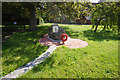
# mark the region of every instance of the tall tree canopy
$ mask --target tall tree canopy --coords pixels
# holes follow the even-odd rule
[[[17,19],[21,19],[21,17],[26,18],[26,17],[29,18],[30,22],[29,21],[30,28],[31,30],[35,30],[36,28],[36,15],[41,17],[45,20],[49,21],[51,19],[57,20],[57,19],[61,20],[64,19],[71,20],[76,21],[74,20],[81,19],[79,20],[85,19],[85,15],[86,17],[89,13],[89,9],[90,3],[87,3],[83,2],[85,3],[73,2],[46,2],[40,3],[42,2],[37,3],[29,2],[25,3],[27,2],[22,3],[10,2],[9,3],[7,2],[5,3],[3,3],[3,18],[5,18],[5,15],[10,15],[10,16],[13,20],[14,22]],[[6,18],[7,20],[7,17]]]
[[[78,19],[82,19],[86,16],[88,15],[88,10],[89,12],[88,6],[90,6],[90,4],[89,3],[85,3],[73,2],[49,2],[51,3],[47,2],[49,3],[38,3],[42,6],[41,7],[39,10],[39,14],[40,12],[42,17],[47,19],[49,22],[49,19],[60,19],[60,20],[64,19],[76,21],[74,20]]]

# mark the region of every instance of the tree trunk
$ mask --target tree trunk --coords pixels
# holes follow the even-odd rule
[[[103,29],[104,31],[106,28],[106,24]]]
[[[98,27],[98,24],[97,24],[95,29],[94,32],[96,32]]]
[[[25,23],[23,28],[25,31],[26,28]]]
[[[94,29],[94,25],[92,25],[92,29]]]
[[[36,10],[34,5],[32,4],[29,10],[30,12],[30,27],[29,25],[30,30],[35,30],[37,28],[36,23],[37,23],[36,20]]]
[[[100,24],[100,21],[104,18],[100,18],[98,21],[95,29],[94,32],[96,32],[99,24]]]

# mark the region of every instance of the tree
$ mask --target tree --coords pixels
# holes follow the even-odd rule
[[[59,21],[61,21],[65,19],[71,21],[69,20],[76,21],[77,19],[82,20],[86,17],[84,16],[87,16],[89,12],[88,6],[89,8],[90,4],[91,3],[86,3],[72,2],[53,2],[49,3],[40,3],[38,4],[42,6],[40,7],[38,12],[42,15],[39,15],[45,20],[50,21],[48,20],[53,19],[55,21],[59,19]]]
[[[60,9],[63,9],[65,14],[67,14],[66,17],[67,18],[68,16],[69,20],[75,21],[78,20],[82,21],[81,22],[81,23],[85,22],[86,18],[87,15],[88,17],[89,11],[89,7],[91,4],[92,3],[83,2],[85,3],[77,2],[68,2],[70,3],[66,3],[62,6],[65,6]]]
[[[29,18],[30,22],[29,21],[30,25],[30,29],[33,30],[37,29],[36,28],[36,3],[18,3],[14,2],[10,3],[5,2],[4,4],[3,2],[3,19],[7,18],[5,19],[7,20],[8,19],[10,21],[12,21],[10,20],[15,21],[20,19]],[[24,20],[22,24],[25,25]],[[8,18],[9,15],[10,18]]]
[[[27,9],[22,7],[23,6],[19,3],[15,3],[9,2],[11,3],[4,2],[2,5],[2,17],[4,19],[2,19],[4,23],[6,21],[9,22],[19,21],[17,22],[21,21],[21,19],[23,19],[25,20],[22,20],[23,22],[22,23],[24,24],[26,18],[27,20],[29,17],[29,13]]]
[[[28,2],[30,3],[22,3],[23,7],[28,8],[28,9],[30,13],[30,26],[29,24],[30,30],[35,30],[37,28],[36,23],[37,25],[36,20],[36,7],[37,3],[32,3]]]
[[[89,12],[87,11],[89,11],[88,8],[90,6],[89,3],[81,3],[77,2],[79,3],[73,2],[55,2],[47,3],[49,2],[40,3],[42,2],[37,3],[27,2],[27,3],[26,2],[22,3],[4,3],[3,6],[4,6],[3,11],[5,14],[6,12],[8,16],[9,14],[13,16],[9,16],[11,17],[15,20],[14,21],[21,17],[25,17],[24,18],[28,17],[30,21],[29,23],[30,25],[30,30],[35,30],[37,28],[36,25],[36,14],[41,17],[45,20],[49,22],[51,18],[52,19],[55,21],[59,20],[57,21],[59,21],[63,19],[64,18],[70,21],[70,20],[77,21],[75,20],[80,19],[81,21],[86,18],[84,17],[87,16]]]
[[[119,3],[111,2],[103,2],[105,3],[101,2],[103,3],[97,4],[91,9],[93,9],[91,13],[92,15],[92,19],[93,29],[96,24],[95,30],[94,28],[94,32],[96,32],[99,24],[105,25],[104,26],[103,30],[105,30],[107,27],[107,29],[111,29],[115,30],[116,27],[114,26],[119,24],[118,23],[119,18],[118,20],[119,16],[118,15],[120,11],[118,4]],[[118,27],[117,28],[118,30]]]

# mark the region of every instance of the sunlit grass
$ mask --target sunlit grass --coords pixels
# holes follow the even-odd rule
[[[84,48],[72,49],[68,48],[64,46],[59,47],[51,54],[49,58],[48,58],[42,63],[38,65],[31,70],[19,77],[22,78],[90,78],[117,78],[118,76],[118,37],[115,32],[109,31],[101,31],[100,27],[97,32],[92,31],[91,28],[93,26],[89,25],[59,25],[62,26],[64,28],[66,32],[70,37],[85,40],[87,43],[88,41],[88,46]]]
[[[70,49],[64,46],[57,48],[53,54],[42,63],[37,66],[30,71],[28,73],[21,76],[23,78],[34,78],[32,77],[39,78],[65,78],[79,78],[77,77],[83,78],[90,77],[94,78],[97,77],[102,78],[104,77],[109,78],[113,78],[118,76],[118,38],[116,34],[114,32],[110,31],[101,31],[101,29],[100,27],[96,33],[94,33],[91,29],[92,25],[80,25],[82,26],[76,25],[62,25],[60,24],[65,30],[68,35],[73,38],[76,38],[84,40],[90,45],[84,48],[72,49]],[[3,76],[7,74],[24,65],[32,60],[37,57],[45,51],[48,47],[40,45],[38,41],[41,37],[42,38],[45,33],[47,33],[47,28],[53,24],[51,23],[43,25],[42,26],[38,25],[39,27],[37,31],[27,32],[20,33],[16,33],[11,37],[4,43],[3,44],[2,61],[3,71]],[[13,28],[17,28],[14,26],[14,27],[10,26]],[[27,27],[29,26],[27,25],[26,25]]]
[[[2,71],[3,69],[2,74],[2,76],[4,76],[18,68],[21,67],[34,59],[41,55],[42,53],[46,51],[48,47],[46,46],[40,45],[39,40],[39,39],[43,37],[43,35],[47,33],[47,28],[50,26],[39,26],[37,31],[30,31],[22,32],[18,32],[14,34],[7,40],[6,41],[6,42],[2,44]],[[10,27],[8,26],[11,29],[17,28],[14,26],[12,27],[11,25]]]
[[[4,25],[0,25],[0,27],[6,27]]]

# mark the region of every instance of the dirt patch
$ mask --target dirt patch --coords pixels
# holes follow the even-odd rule
[[[50,40],[47,38],[48,34],[45,34],[42,39],[39,40],[40,44],[41,44],[45,45],[50,46],[54,45],[59,46],[65,45],[66,47],[73,48],[83,48],[89,45],[88,44],[88,43],[84,41],[79,39],[75,39],[68,37],[68,40],[63,44],[58,42],[54,42]]]

